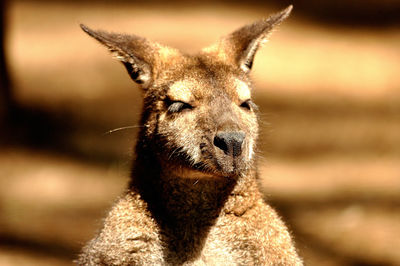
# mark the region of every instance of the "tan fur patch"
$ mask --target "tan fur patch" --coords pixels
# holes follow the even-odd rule
[[[214,55],[218,60],[222,62],[226,62],[232,64],[234,63],[234,58],[228,55],[230,54],[225,51],[229,50],[229,47],[222,41],[220,41],[215,44],[214,44],[202,49],[202,53],[203,52],[210,55]]]
[[[158,49],[159,56],[161,60],[161,61],[165,61],[168,62],[171,58],[176,57],[179,55],[179,51],[173,48],[163,46],[158,44],[159,51]]]
[[[196,82],[189,80],[182,80],[174,83],[170,88],[168,95],[169,98],[174,101],[181,101],[187,103],[191,103],[194,99],[193,95],[191,91],[191,88],[195,87],[196,83]]]
[[[247,84],[244,82],[240,80],[236,79],[234,83],[235,83],[235,87],[238,94],[238,97],[240,101],[245,101],[251,98],[251,93],[249,88]]]

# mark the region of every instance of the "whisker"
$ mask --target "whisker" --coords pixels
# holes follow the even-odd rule
[[[115,132],[127,129],[138,128],[142,127],[144,126],[136,125],[132,125],[130,126],[126,126],[113,129],[112,129],[108,131],[103,134],[104,135],[110,134]]]

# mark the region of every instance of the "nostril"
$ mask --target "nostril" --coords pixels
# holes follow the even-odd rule
[[[239,131],[239,132],[218,132],[214,138],[214,145],[220,149],[224,151],[225,154],[230,155],[234,157],[236,157],[240,155],[242,151],[242,145],[245,138],[245,134],[243,132]]]
[[[214,145],[225,152],[226,154],[228,151],[228,146],[225,138],[219,134],[219,135],[217,134],[214,138]]]

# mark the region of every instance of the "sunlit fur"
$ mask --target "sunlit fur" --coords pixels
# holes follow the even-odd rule
[[[187,55],[173,49],[136,36],[94,31],[83,25],[82,29],[108,48],[125,66],[131,78],[141,86],[143,98],[143,107],[137,144],[135,148],[136,158],[133,164],[129,187],[109,213],[99,234],[85,246],[77,262],[80,265],[302,265],[286,227],[274,210],[264,202],[257,183],[257,169],[255,152],[258,133],[256,107],[251,100],[251,83],[249,74],[256,51],[266,39],[272,29],[290,14],[291,6],[267,19],[245,26],[225,37],[215,44],[194,55]],[[233,133],[244,138],[234,144],[235,153],[216,143],[216,135],[222,133]]]

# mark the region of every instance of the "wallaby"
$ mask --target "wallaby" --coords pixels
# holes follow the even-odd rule
[[[297,254],[287,228],[273,209],[265,203],[258,187],[255,148],[258,132],[256,106],[251,99],[251,83],[249,74],[256,51],[266,40],[271,30],[288,16],[292,8],[292,6],[268,18],[243,27],[195,55],[189,55],[134,35],[125,35],[93,30],[84,25],[80,25],[84,31],[104,45],[123,63],[132,79],[140,85],[144,100],[136,151],[129,187],[110,211],[99,234],[85,246],[77,262],[80,265],[303,265],[302,261]]]

